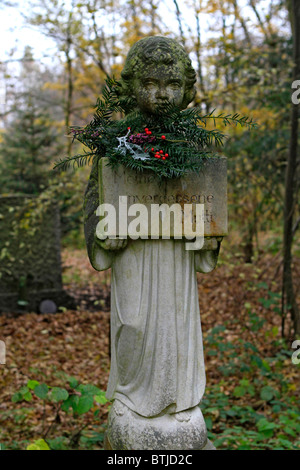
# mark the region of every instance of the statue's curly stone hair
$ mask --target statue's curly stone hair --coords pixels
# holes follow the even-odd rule
[[[131,98],[131,103],[129,111],[137,105],[133,98],[134,94],[133,83],[134,76],[142,75],[145,65],[156,65],[161,63],[171,65],[177,62],[182,62],[184,66],[185,76],[185,93],[182,106],[184,108],[193,100],[196,92],[195,86],[196,78],[196,73],[193,67],[190,59],[187,53],[179,43],[173,39],[159,36],[151,36],[142,39],[135,43],[131,48],[127,56],[123,70],[121,74],[120,85],[118,92],[120,98]]]

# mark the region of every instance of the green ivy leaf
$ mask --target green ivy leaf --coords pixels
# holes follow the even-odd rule
[[[72,377],[69,377],[68,381],[70,386],[72,389],[76,389],[78,386],[78,380]]]
[[[58,438],[51,439],[47,439],[49,445],[51,450],[68,450],[68,439],[64,437],[56,437]]]
[[[92,395],[84,395],[79,398],[77,407],[73,410],[79,415],[81,415],[88,412],[92,408],[94,403],[94,399]]]
[[[212,418],[210,417],[206,417],[205,420],[206,425],[207,429],[207,430],[211,430],[213,426]]]
[[[105,395],[105,392],[101,391],[103,392],[101,392],[94,396],[94,399],[96,403],[100,404],[104,404],[108,402],[108,401]]]
[[[277,426],[275,423],[270,422],[265,418],[263,418],[259,420],[256,425],[259,432],[260,433],[264,435],[264,437],[269,438],[273,436],[274,430]]]
[[[54,402],[58,402],[67,400],[69,396],[69,393],[65,389],[57,387],[54,387],[51,392],[50,396],[50,400]]]
[[[77,389],[81,394],[82,395],[93,395],[91,396],[97,395],[102,392],[99,388],[91,384],[82,384],[78,386]]]
[[[28,402],[31,402],[33,397],[32,398],[32,393],[31,395],[30,391],[29,391],[23,395],[23,399]]]
[[[45,400],[47,396],[49,389],[49,387],[45,384],[39,384],[41,385],[37,385],[34,389],[34,394],[39,398],[43,400]]]
[[[269,386],[266,386],[262,388],[260,394],[261,399],[268,402],[269,401],[271,401],[274,397],[276,392],[273,388]]]
[[[39,385],[39,382],[34,380],[29,380],[31,381],[28,381],[27,385],[28,389],[32,390],[36,389],[34,388]]]
[[[21,392],[17,392],[13,395],[12,400],[13,401],[11,402],[16,403],[23,401],[23,396]]]
[[[70,395],[68,399],[63,402],[61,409],[67,413],[70,407],[72,408],[74,412],[77,412],[77,408],[79,401],[79,396],[77,395]]]
[[[47,443],[46,443],[44,439],[41,439],[37,440],[32,444],[28,446],[26,450],[50,450],[50,448]]]
[[[241,386],[237,386],[237,388],[236,386],[233,392],[233,395],[236,397],[242,397],[246,394],[246,390],[245,387]]]

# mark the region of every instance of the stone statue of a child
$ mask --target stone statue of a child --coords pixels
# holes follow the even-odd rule
[[[113,400],[108,429],[108,438],[113,449],[201,449],[206,445],[207,437],[205,425],[199,406],[205,389],[205,376],[196,271],[209,272],[214,269],[217,261],[220,243],[215,239],[208,240],[200,252],[186,251],[184,240],[99,240],[96,236],[96,226],[99,221],[95,214],[99,203],[98,166],[94,164],[85,196],[85,232],[90,262],[97,271],[112,268],[111,293],[111,368],[107,392],[108,399]],[[162,104],[172,102],[183,109],[193,100],[195,93],[195,73],[188,55],[176,41],[162,37],[148,37],[137,42],[130,50],[122,74],[120,95],[134,97],[134,105],[144,113],[155,115]]]

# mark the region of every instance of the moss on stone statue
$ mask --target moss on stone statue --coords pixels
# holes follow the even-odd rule
[[[120,97],[126,97],[130,98],[130,103],[127,111],[137,108],[147,113],[155,114],[158,104],[168,100],[168,96],[162,96],[157,99],[153,93],[147,93],[151,88],[151,81],[157,81],[158,85],[167,80],[175,93],[175,102],[181,109],[185,109],[189,103],[193,100],[196,92],[194,85],[196,81],[196,73],[192,66],[190,58],[184,49],[179,43],[172,39],[164,37],[155,36],[144,38],[135,43],[130,50],[126,59],[125,65],[121,75],[121,87],[119,91]]]

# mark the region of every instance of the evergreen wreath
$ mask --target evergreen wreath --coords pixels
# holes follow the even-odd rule
[[[63,159],[56,163],[54,167],[65,170],[71,165],[83,166],[96,158],[108,157],[108,163],[112,168],[116,168],[121,164],[136,171],[142,172],[146,170],[151,170],[160,178],[179,178],[190,172],[198,172],[203,164],[204,159],[218,156],[210,149],[213,145],[217,147],[222,146],[226,135],[217,129],[210,130],[206,129],[207,120],[213,120],[215,126],[217,120],[221,120],[225,126],[232,124],[253,128],[258,126],[251,119],[235,114],[224,115],[224,113],[214,116],[214,111],[203,116],[200,107],[190,108],[183,110],[169,103],[159,108],[156,116],[143,114],[137,111],[129,114],[119,121],[112,118],[115,113],[124,114],[130,104],[128,99],[119,99],[117,90],[120,85],[114,78],[108,77],[102,95],[97,101],[95,114],[91,122],[85,127],[71,127],[71,134],[73,134],[73,141],[77,140],[86,146],[89,150],[77,155]]]

